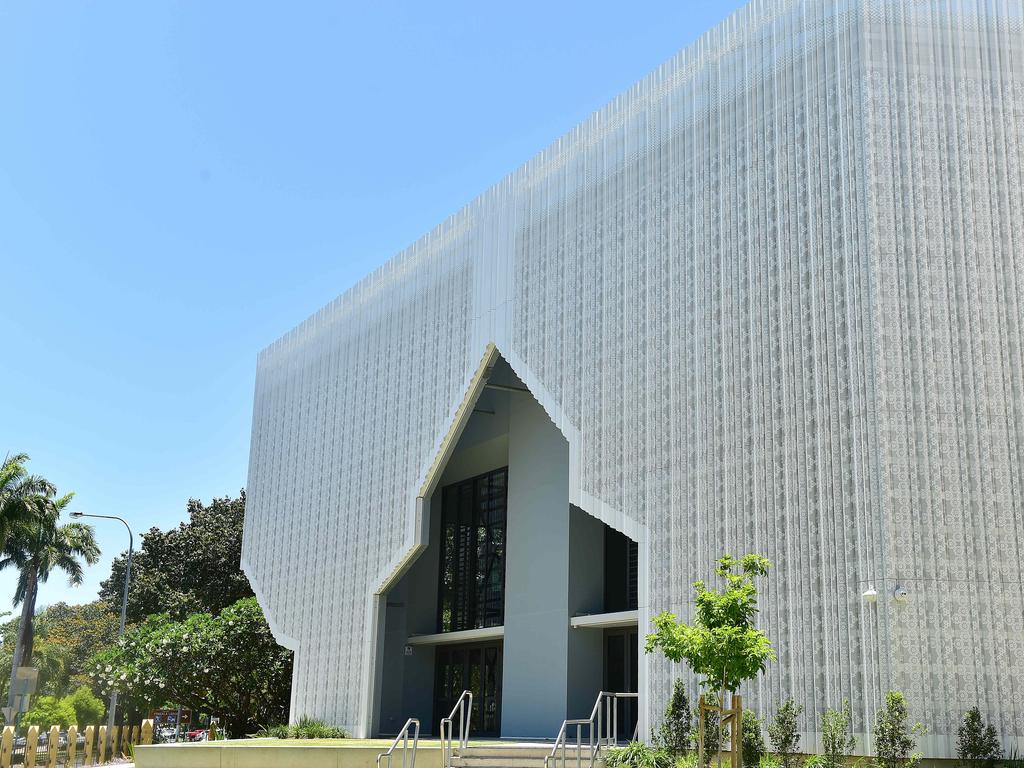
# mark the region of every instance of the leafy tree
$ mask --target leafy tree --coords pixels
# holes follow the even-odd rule
[[[18,579],[14,596],[14,605],[23,605],[11,670],[28,665],[32,658],[34,637],[33,630],[36,599],[39,584],[46,582],[54,571],[61,570],[67,574],[71,585],[81,584],[83,577],[82,561],[90,565],[97,563],[100,554],[91,527],[78,523],[59,524],[60,515],[72,499],[73,493],[57,497],[50,486],[45,494],[37,496],[33,501],[31,514],[14,526],[0,558],[0,570],[10,567],[18,569]],[[12,704],[9,691],[8,705]]]
[[[912,727],[908,727],[908,709],[905,698],[900,692],[890,691],[886,693],[884,706],[876,715],[875,740],[875,750],[878,765],[882,768],[911,768],[920,762],[921,755],[912,751],[916,748],[915,735],[924,731],[919,723]]]
[[[103,695],[115,686],[122,697],[139,709],[162,705],[170,702],[221,717],[224,728],[231,736],[241,736],[254,731],[260,724],[279,722],[287,718],[290,693],[292,653],[276,643],[255,598],[247,598],[227,607],[216,616],[206,613],[195,614],[177,622],[166,614],[150,616],[138,626],[131,628],[115,647],[95,657],[95,670]]]
[[[792,698],[788,698],[779,708],[768,727],[769,737],[773,749],[784,768],[795,768],[799,761],[797,756],[799,747],[800,737],[798,730],[798,720],[804,709],[802,705],[797,705]]]
[[[985,724],[978,707],[974,707],[966,713],[958,730],[957,745],[957,756],[965,767],[973,764],[991,768],[1002,758],[1003,753],[996,730],[992,724]]]
[[[840,768],[844,763],[844,758],[854,751],[856,742],[851,732],[852,722],[852,713],[849,702],[845,698],[840,709],[836,710],[830,708],[823,714],[821,722],[822,740],[824,755],[823,763],[826,768]]]
[[[737,559],[727,554],[719,559],[715,573],[727,583],[722,591],[707,588],[703,580],[694,582],[695,602],[695,620],[692,626],[678,621],[676,616],[665,611],[653,619],[655,632],[647,636],[645,648],[647,654],[658,648],[667,658],[677,663],[685,659],[693,670],[702,677],[701,684],[705,689],[715,690],[719,706],[724,707],[726,690],[734,694],[743,682],[764,671],[769,661],[774,661],[776,657],[768,636],[754,626],[758,611],[755,578],[766,574],[771,566],[769,559],[756,554],[749,554]],[[722,737],[721,729],[717,729],[719,743]]]
[[[54,696],[40,696],[29,710],[24,713],[20,722],[26,725],[36,725],[47,729],[54,725],[60,725],[63,729],[76,722],[76,715],[73,705],[66,699],[60,699]]]
[[[762,722],[753,710],[744,709],[742,713],[742,737],[741,741],[742,761],[743,768],[757,768],[765,751],[765,744],[762,731]]]
[[[29,459],[28,454],[21,453],[7,456],[0,465],[0,551],[4,551],[19,526],[25,523],[38,512],[42,500],[55,494],[56,490],[52,484],[40,477],[29,475],[25,465]]]
[[[45,692],[63,696],[84,685],[91,685],[89,660],[97,652],[116,643],[119,626],[119,615],[104,601],[98,600],[87,604],[75,605],[57,603],[46,608],[40,615],[37,624],[48,646],[61,656],[63,663],[62,673],[59,677],[51,678],[40,673],[40,687],[45,686]]]
[[[106,705],[86,686],[81,686],[62,700],[71,706],[75,714],[75,721],[80,728],[93,724],[101,723],[106,711]]]
[[[690,752],[691,744],[692,716],[683,680],[675,679],[672,695],[664,713],[663,721],[655,737],[656,746],[664,749],[675,758]]]
[[[244,489],[237,498],[215,498],[208,506],[193,498],[188,503],[189,520],[168,531],[152,528],[142,536],[141,549],[133,555],[127,614],[129,623],[139,623],[151,614],[167,614],[178,621],[195,612],[217,612],[241,599],[254,595],[240,567],[241,543],[245,502]],[[120,606],[123,592],[126,557],[125,552],[114,559],[110,578],[101,583],[100,597],[110,604]]]

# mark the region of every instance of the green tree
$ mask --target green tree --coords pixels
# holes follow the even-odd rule
[[[6,456],[0,467],[0,551],[5,550],[11,537],[15,534],[18,527],[28,522],[38,511],[42,500],[57,493],[53,485],[41,477],[29,475],[25,465],[29,459],[28,454],[20,453]]]
[[[648,654],[657,649],[674,662],[686,660],[695,673],[702,676],[701,685],[708,690],[715,690],[719,707],[725,707],[725,692],[735,693],[743,682],[764,671],[769,661],[775,660],[775,653],[768,636],[754,625],[758,611],[755,578],[766,574],[771,566],[769,559],[756,554],[748,554],[738,559],[727,554],[719,559],[715,573],[726,582],[724,590],[709,589],[701,579],[694,583],[695,601],[695,619],[692,625],[679,622],[674,614],[663,612],[653,619],[655,632],[647,636],[645,649]]]
[[[83,685],[62,700],[71,706],[75,714],[75,721],[80,728],[101,723],[106,711],[106,706],[88,687]]]
[[[20,721],[23,725],[37,725],[46,730],[55,724],[65,728],[76,722],[76,713],[71,703],[66,699],[60,699],[56,696],[39,696],[28,711],[24,713]]]
[[[875,749],[877,764],[883,768],[911,768],[920,762],[921,755],[913,751],[916,746],[916,735],[924,731],[919,722],[912,727],[908,727],[908,709],[905,698],[900,692],[890,691],[886,694],[884,707],[876,714],[875,741]]]
[[[12,683],[14,670],[19,666],[26,666],[32,659],[34,636],[33,631],[36,600],[39,584],[46,582],[54,571],[60,570],[67,573],[70,585],[79,585],[83,579],[83,561],[90,565],[97,563],[100,554],[91,527],[78,523],[59,524],[61,514],[72,499],[73,493],[57,497],[50,486],[46,493],[38,496],[33,500],[31,514],[14,526],[0,558],[0,571],[10,567],[19,570],[13,605],[21,604],[22,610],[12,663]],[[8,706],[12,703],[9,690]]]
[[[94,654],[116,642],[118,630],[118,616],[102,600],[82,605],[54,604],[35,615],[32,666],[39,670],[37,693],[63,697],[82,685],[91,685],[89,661]],[[5,699],[20,618],[0,625],[0,692]]]
[[[127,614],[129,623],[141,623],[148,615],[165,613],[178,621],[195,612],[217,612],[241,599],[253,596],[252,590],[240,567],[241,544],[246,492],[242,490],[237,498],[215,498],[208,506],[193,498],[188,501],[189,520],[168,531],[152,528],[142,536],[141,549],[133,555]],[[113,562],[110,577],[101,584],[100,596],[110,604],[119,606],[123,592],[126,554],[122,553]]]
[[[691,745],[692,715],[683,680],[675,679],[672,695],[664,713],[663,721],[655,737],[656,746],[665,750],[674,757],[680,757],[690,751]]]
[[[992,768],[998,760],[1002,758],[1003,753],[996,730],[992,724],[985,724],[978,707],[973,707],[965,715],[961,724],[958,729],[957,744],[957,755],[961,762],[966,767],[973,765],[980,765],[986,768]]]
[[[292,653],[276,643],[255,598],[246,598],[226,608],[216,616],[206,613],[195,614],[178,622],[165,614],[151,616],[139,625],[130,629],[116,647],[98,655],[95,660],[95,672],[104,696],[113,687],[135,707],[142,709],[171,702],[220,717],[227,733],[236,737],[255,731],[261,724],[282,722],[287,716],[290,693]]]
[[[772,747],[784,768],[795,768],[799,761],[798,756],[800,737],[798,730],[798,720],[804,710],[803,705],[797,705],[792,698],[788,698],[778,709],[768,727],[769,737]]]
[[[844,699],[841,708],[837,710],[828,708],[823,715],[821,722],[822,741],[824,754],[823,765],[827,768],[840,768],[844,763],[845,757],[851,754],[855,747],[856,741],[851,732],[852,728],[852,713],[849,701]]]

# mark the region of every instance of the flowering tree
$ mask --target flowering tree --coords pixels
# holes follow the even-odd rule
[[[178,622],[165,615],[151,616],[128,632],[119,644],[94,658],[94,675],[104,695],[115,686],[121,695],[140,709],[168,705],[178,705],[220,717],[222,725],[231,736],[242,736],[262,725],[281,722],[287,718],[293,654],[276,643],[255,598],[246,598],[227,607],[217,615],[198,613]]]

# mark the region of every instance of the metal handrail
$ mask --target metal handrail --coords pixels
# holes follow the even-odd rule
[[[567,765],[566,755],[569,729],[575,727],[576,757],[576,768],[582,768],[583,762],[582,754],[585,746],[589,752],[588,768],[592,768],[602,748],[614,746],[618,742],[617,723],[618,699],[623,698],[639,699],[638,693],[600,691],[598,695],[589,719],[567,719],[563,723],[550,753],[544,758],[544,767],[548,768],[551,761],[562,768]],[[583,743],[583,728],[587,728],[587,744]],[[632,737],[635,739],[638,732],[639,721]]]
[[[440,721],[439,734],[442,742],[443,758],[443,768],[451,768],[453,753],[453,722],[458,712],[460,723],[459,749],[466,749],[468,741],[472,711],[473,693],[469,690],[464,690],[455,704],[448,717],[444,718]]]
[[[420,731],[420,721],[415,718],[409,718],[388,749],[378,754],[376,760],[377,768],[380,768],[382,758],[387,758],[387,767],[391,768],[392,764],[393,754],[401,741],[402,745],[402,768],[414,768]],[[415,726],[411,758],[407,764],[407,756],[409,752],[409,731],[411,726]]]

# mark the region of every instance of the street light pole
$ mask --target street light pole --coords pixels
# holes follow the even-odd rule
[[[124,524],[129,534],[129,546],[126,564],[122,602],[120,614],[119,639],[123,638],[126,621],[126,616],[133,549],[133,533],[128,523],[122,517],[76,512],[71,512],[71,518],[92,518],[118,520]],[[117,688],[112,686],[107,723],[107,731],[108,745],[113,737],[113,733],[118,696]]]

